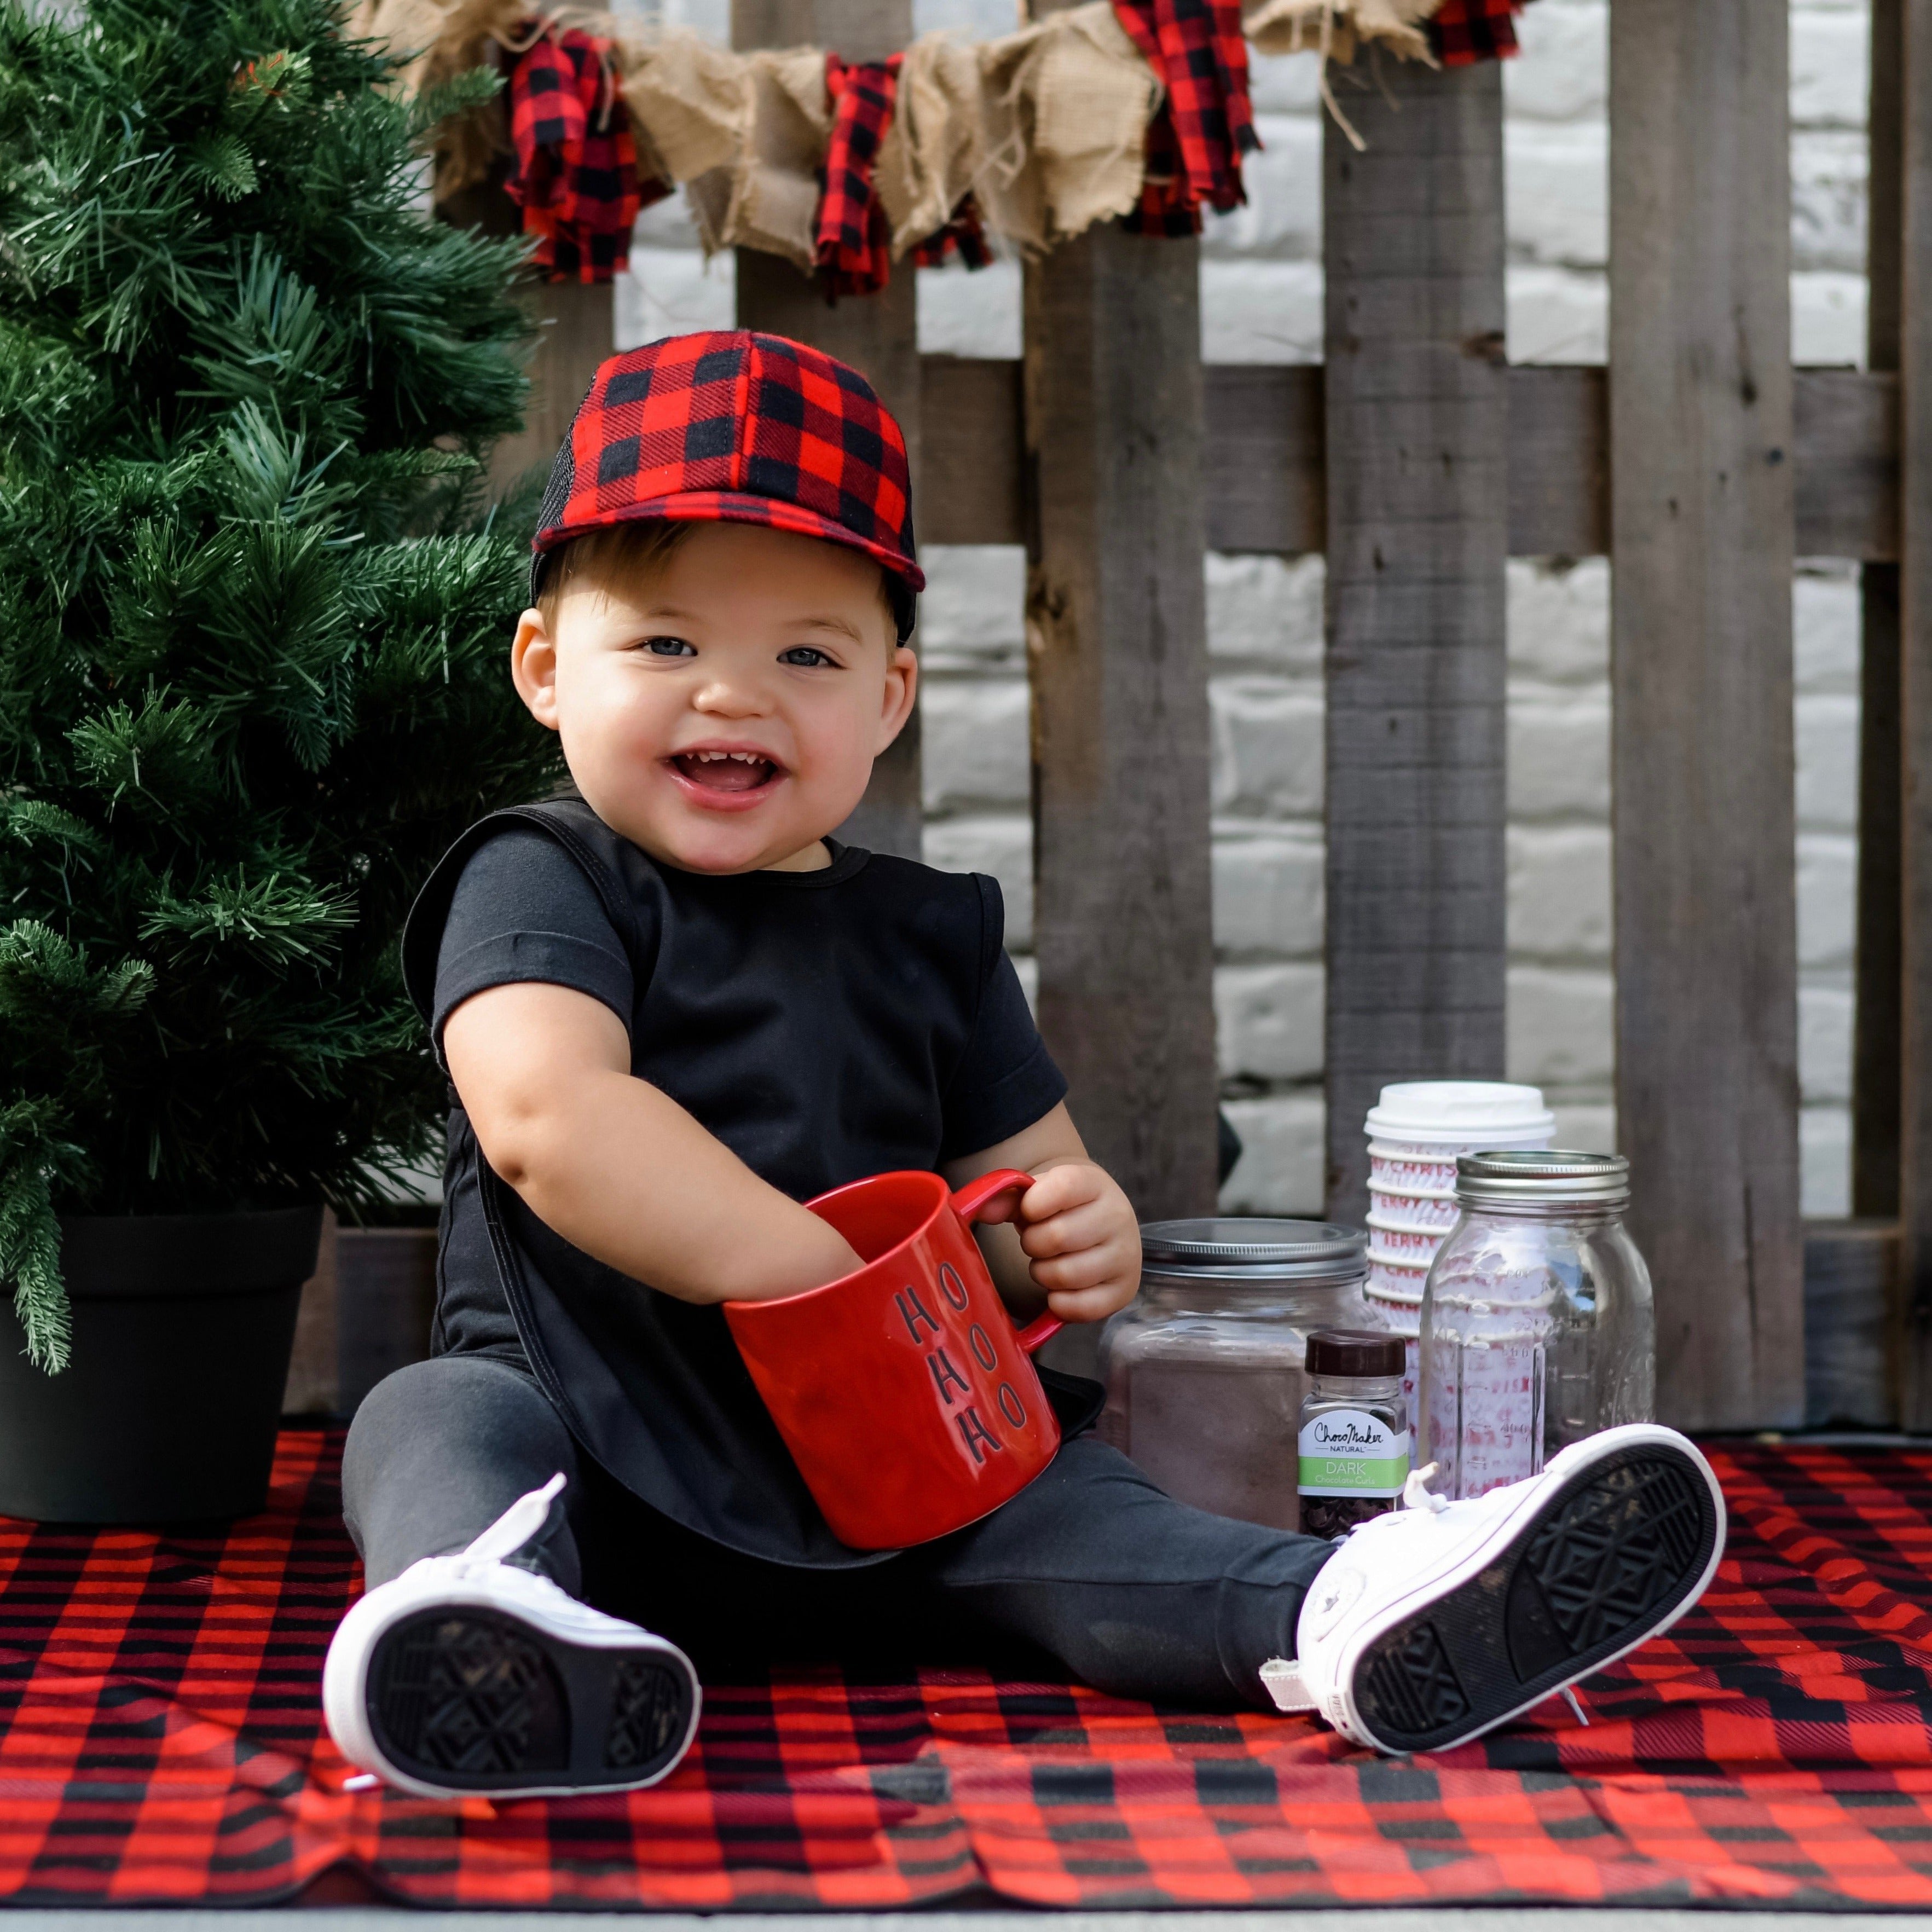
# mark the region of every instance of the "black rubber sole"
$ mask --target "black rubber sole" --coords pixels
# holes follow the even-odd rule
[[[1437,1750],[1469,1737],[1580,1676],[1642,1638],[1683,1606],[1710,1559],[1720,1522],[1708,1482],[1688,1457],[1664,1444],[1642,1444],[1604,1459],[1559,1488],[1485,1568],[1377,1638],[1357,1664],[1353,1686],[1356,1708],[1379,1744],[1396,1754]]]
[[[637,1784],[667,1769],[682,1751],[697,1690],[690,1674],[661,1653],[588,1648],[557,1641],[523,1620],[487,1609],[431,1610],[398,1623],[378,1640],[368,1674],[367,1711],[377,1744],[396,1768],[434,1785],[480,1792],[549,1784],[586,1789]]]

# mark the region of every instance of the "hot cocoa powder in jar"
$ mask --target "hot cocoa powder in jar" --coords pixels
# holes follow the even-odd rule
[[[1108,1396],[1100,1432],[1175,1499],[1213,1512],[1289,1531],[1300,1527],[1297,1420],[1308,1385],[1305,1360],[1310,1331],[1330,1327],[1366,1328],[1371,1319],[1360,1292],[1365,1268],[1364,1234],[1342,1226],[1274,1220],[1224,1217],[1144,1225],[1142,1294],[1108,1324],[1102,1340],[1100,1364]]]

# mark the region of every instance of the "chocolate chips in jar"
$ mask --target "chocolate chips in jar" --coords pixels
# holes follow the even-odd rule
[[[1402,1384],[1406,1349],[1400,1335],[1328,1328],[1309,1336],[1305,1360],[1309,1388],[1300,1407],[1298,1432],[1298,1484],[1302,1532],[1334,1540],[1358,1524],[1397,1507],[1409,1470],[1409,1420]]]

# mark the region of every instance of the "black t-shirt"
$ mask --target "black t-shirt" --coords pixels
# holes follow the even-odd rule
[[[840,846],[821,871],[707,876],[658,866],[574,801],[518,809],[482,822],[445,857],[412,910],[404,951],[411,992],[436,1042],[453,1006],[485,987],[533,980],[573,987],[608,1005],[629,1031],[632,1070],[675,1099],[764,1178],[801,1201],[871,1173],[939,1165],[992,1146],[1041,1118],[1066,1090],[1038,1034],[1003,946],[1002,904],[994,882]],[[485,1352],[528,1365],[596,1458],[648,1502],[713,1540],[775,1560],[814,1565],[870,1561],[832,1539],[761,1406],[717,1307],[698,1307],[634,1282],[564,1242],[490,1173],[459,1106],[451,1118],[435,1343],[439,1352]],[[1088,1420],[1091,1385],[1043,1376],[1070,1427]]]

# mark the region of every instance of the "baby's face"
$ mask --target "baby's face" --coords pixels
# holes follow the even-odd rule
[[[723,874],[772,867],[806,870],[826,862],[820,842],[860,802],[874,760],[897,736],[912,707],[917,671],[912,652],[898,646],[880,593],[879,567],[861,554],[816,539],[748,525],[703,522],[656,568],[601,583],[575,581],[557,603],[554,626],[533,610],[524,614],[512,653],[518,692],[539,722],[559,731],[572,778],[598,817],[656,858],[687,871]]]

